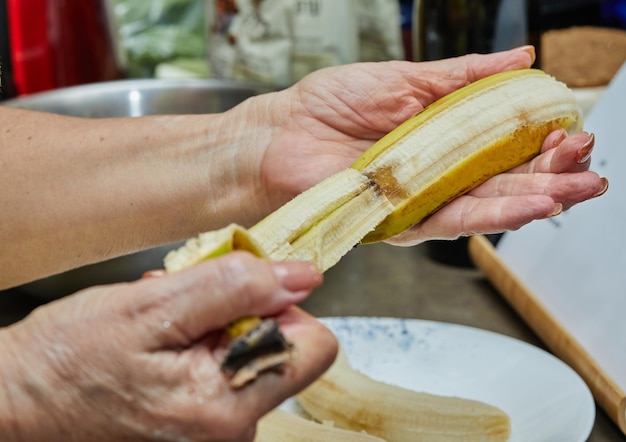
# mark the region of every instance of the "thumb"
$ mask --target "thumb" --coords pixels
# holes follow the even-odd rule
[[[246,315],[266,316],[275,314],[305,299],[314,287],[322,283],[322,274],[313,264],[304,262],[274,262],[258,258],[246,252],[236,252],[209,260],[177,273],[156,278],[150,278],[137,282],[146,286],[140,299],[135,301],[137,308],[151,317],[147,320],[153,323],[160,321],[162,328],[157,346],[186,346],[213,331],[221,329],[234,320]],[[149,308],[140,307],[147,303]]]
[[[500,72],[531,67],[535,59],[535,51],[533,46],[523,46],[511,50],[486,54],[470,54],[452,58],[413,64],[417,69],[416,77],[428,83],[429,87],[423,88],[421,82],[416,84],[420,86],[416,92],[417,96],[424,105],[428,104],[470,83]]]

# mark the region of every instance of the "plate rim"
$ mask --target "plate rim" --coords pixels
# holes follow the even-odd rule
[[[538,356],[558,366],[577,381],[582,388],[581,393],[586,396],[587,422],[581,426],[580,438],[569,442],[585,442],[591,434],[596,420],[596,413],[595,400],[588,385],[584,380],[570,365],[549,351],[531,343],[522,340],[502,333],[474,326],[450,322],[425,319],[382,316],[321,316],[316,318],[327,327],[339,338],[332,326],[332,322],[345,321],[354,321],[364,323],[395,323],[402,322],[419,326],[428,326],[440,328],[454,329],[463,333],[468,333],[487,337],[489,339],[499,340],[507,344],[522,347],[531,352],[535,352]]]

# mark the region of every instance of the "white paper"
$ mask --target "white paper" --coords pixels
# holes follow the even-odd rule
[[[626,63],[588,115],[583,129],[596,135],[596,142],[592,157],[592,169],[609,179],[609,190],[605,195],[577,206],[553,219],[533,222],[516,232],[505,233],[497,247],[498,254],[504,262],[599,364],[622,390],[626,392]]]

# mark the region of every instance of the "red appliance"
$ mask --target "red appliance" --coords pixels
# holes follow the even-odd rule
[[[23,95],[68,86],[120,78],[121,74],[106,0],[2,0],[4,9],[3,35],[7,41],[2,44],[9,53],[4,55],[2,64],[9,70],[3,73],[5,88],[5,99],[10,95]]]

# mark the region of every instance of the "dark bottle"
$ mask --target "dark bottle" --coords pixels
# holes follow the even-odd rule
[[[413,60],[418,61],[428,61],[458,56],[470,53],[486,53],[508,49],[527,44],[533,44],[538,52],[540,48],[540,13],[537,0],[415,0],[413,14]]]
[[[4,83],[8,83],[13,87],[9,90],[5,89],[3,98],[10,98],[16,95],[31,94],[57,88],[93,82],[120,79],[123,75],[122,68],[114,38],[115,34],[110,17],[110,3],[106,0],[0,0],[0,56],[9,69],[2,73]]]
[[[413,14],[413,61],[428,61],[454,57],[471,53],[487,53],[504,50],[528,44],[534,45],[537,53],[536,60],[540,60],[540,41],[541,35],[539,2],[535,0],[415,0]],[[468,250],[468,238],[463,237],[453,241],[430,241],[425,244],[430,257],[439,262],[461,267],[473,267]],[[493,235],[488,238],[494,242],[499,239],[499,235]]]

